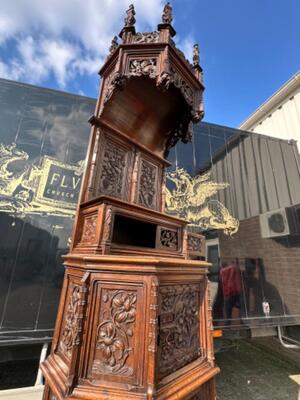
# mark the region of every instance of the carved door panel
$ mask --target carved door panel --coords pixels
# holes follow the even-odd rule
[[[129,144],[120,139],[117,139],[109,134],[102,132],[101,138],[99,144],[98,154],[99,160],[97,161],[98,167],[96,171],[93,186],[93,193],[92,197],[97,197],[101,195],[106,195],[126,200],[128,200],[129,192],[129,179],[132,173],[133,149]]]
[[[135,202],[145,207],[153,209],[158,210],[160,205],[161,189],[161,176],[162,174],[161,169],[162,167],[153,163],[145,157],[139,157],[138,177],[138,181],[137,190],[135,197]]]
[[[158,376],[160,379],[174,372],[195,360],[201,355],[200,349],[199,334],[200,284],[179,284],[177,285],[164,285],[159,288],[159,320],[158,371]]]
[[[89,319],[90,320],[91,332],[89,353],[87,369],[87,379],[94,385],[100,385],[103,380],[118,384],[129,384],[137,386],[142,386],[142,378],[144,351],[144,326],[142,322],[145,312],[144,287],[140,284],[133,283],[117,284],[115,282],[99,281],[95,281],[93,287],[93,301],[94,307],[91,311]]]

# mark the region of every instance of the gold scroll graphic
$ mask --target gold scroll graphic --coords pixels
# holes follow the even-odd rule
[[[66,164],[46,155],[41,158],[38,165],[28,162],[29,157],[27,153],[17,147],[15,143],[7,145],[0,144],[0,212],[4,212],[20,216],[28,214],[57,215],[56,216],[70,217],[74,215],[84,167],[83,159],[76,164]]]
[[[199,228],[203,231],[213,229],[221,230],[227,235],[233,235],[238,231],[239,225],[239,221],[231,215],[228,209],[219,201],[210,198],[220,190],[227,188],[229,184],[224,182],[220,183],[211,181],[211,171],[192,177],[187,171],[182,168],[177,168],[173,171],[167,173],[167,179],[173,184],[174,189],[170,190],[166,187],[166,211],[170,214],[187,220],[191,226]]]

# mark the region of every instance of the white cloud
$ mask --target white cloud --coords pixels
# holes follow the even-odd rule
[[[45,2],[40,0],[0,0],[0,46],[14,46],[13,56],[0,59],[0,77],[19,79],[33,83],[40,83],[50,76],[54,77],[59,87],[65,88],[76,75],[95,74],[98,70],[107,54],[112,37],[119,33],[123,25],[123,20],[130,1],[122,0],[49,0]],[[160,0],[135,0],[135,5],[137,22],[136,27],[140,31],[156,29],[156,25],[160,22],[164,1]]]

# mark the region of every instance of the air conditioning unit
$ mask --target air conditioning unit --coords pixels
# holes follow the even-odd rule
[[[299,234],[299,222],[297,218],[296,210],[293,206],[288,208],[282,208],[275,210],[270,211],[266,213],[260,215],[260,219],[261,233],[262,238],[273,238],[291,235]]]

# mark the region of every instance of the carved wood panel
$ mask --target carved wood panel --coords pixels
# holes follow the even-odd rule
[[[88,379],[94,383],[104,378],[111,381],[121,382],[124,381],[133,383],[138,381],[140,376],[139,365],[141,353],[139,347],[141,340],[141,330],[138,324],[141,317],[139,314],[143,305],[142,291],[141,287],[128,285],[118,285],[99,282],[97,284],[96,296],[98,305],[95,311],[95,318],[92,342],[92,355],[89,361],[89,370]]]
[[[178,230],[176,229],[172,229],[164,227],[158,227],[157,246],[158,247],[164,249],[162,248],[168,249],[172,249],[176,251],[179,249],[179,239]]]
[[[187,233],[187,250],[189,255],[192,256],[204,256],[205,254],[205,237],[201,235],[191,233]]]
[[[138,181],[136,198],[136,202],[141,205],[148,208],[154,209],[158,209],[160,203],[161,189],[159,183],[161,173],[161,169],[156,165],[149,161],[143,158],[140,158],[138,176]]]
[[[100,141],[99,142],[99,149],[97,152],[97,163],[98,167],[95,174],[93,188],[93,198],[102,195],[107,195],[126,200],[128,199],[129,185],[130,179],[132,172],[132,167],[133,151],[132,147],[120,139],[112,138],[111,134],[102,132]]]
[[[94,242],[94,241],[96,237],[97,214],[91,214],[93,215],[89,215],[85,216],[83,224],[81,240],[82,243],[89,243]]]
[[[66,300],[66,304],[64,314],[64,319],[62,323],[61,329],[57,346],[57,353],[61,354],[67,362],[71,362],[74,347],[80,344],[82,328],[83,318],[83,308],[85,304],[85,299],[87,288],[85,283],[81,282],[69,282],[69,286],[67,291]]]
[[[172,373],[198,358],[200,354],[199,335],[199,318],[200,286],[196,284],[184,284],[178,285],[161,286],[159,290],[159,307],[160,311],[159,320],[159,332],[158,377],[162,378]]]

